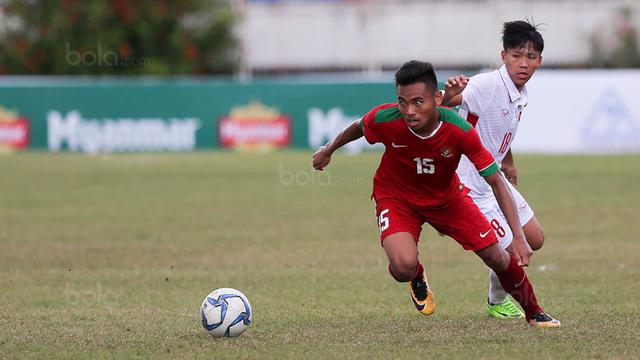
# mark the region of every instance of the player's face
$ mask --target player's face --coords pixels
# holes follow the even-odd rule
[[[436,92],[432,91],[423,81],[408,85],[397,85],[397,91],[398,107],[410,129],[419,134],[426,129],[429,122],[435,118],[436,108]]]
[[[542,59],[541,53],[535,50],[532,44],[528,43],[527,45],[521,48],[510,48],[502,51],[501,53],[503,62],[506,66],[507,71],[514,84],[519,88],[525,85],[527,81],[531,78],[536,69],[540,66]]]

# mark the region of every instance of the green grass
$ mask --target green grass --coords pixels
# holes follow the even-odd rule
[[[548,243],[535,256],[528,272],[546,310],[564,322],[561,329],[542,331],[527,327],[523,321],[500,321],[486,318],[483,307],[489,273],[475,256],[428,228],[423,233],[420,250],[439,304],[435,316],[426,318],[414,311],[404,284],[395,283],[386,271],[386,258],[379,244],[370,196],[371,178],[381,154],[336,155],[327,173],[310,172],[310,154],[292,152],[264,155],[222,153],[117,155],[97,156],[24,153],[0,157],[0,358],[28,357],[37,358],[151,358],[280,359],[555,358],[637,358],[640,329],[638,286],[640,275],[640,156],[566,157],[518,156],[520,187],[545,228]],[[244,335],[234,339],[212,339],[200,326],[197,310],[204,296],[217,287],[236,287],[248,295],[254,310],[254,322]]]

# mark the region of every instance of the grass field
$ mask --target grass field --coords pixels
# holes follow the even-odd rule
[[[327,173],[310,172],[310,153],[290,152],[266,155],[220,153],[115,155],[96,156],[25,153],[0,157],[0,358],[112,358],[316,359],[519,358],[637,358],[640,340],[640,156],[582,157],[518,156],[520,186],[546,230],[547,244],[535,254],[528,272],[546,310],[564,322],[561,329],[542,331],[527,327],[524,321],[500,321],[487,318],[483,310],[489,272],[473,254],[464,252],[453,240],[437,236],[432,229],[425,229],[419,248],[439,304],[435,316],[423,317],[414,310],[404,284],[395,283],[386,271],[386,259],[378,241],[370,196],[371,178],[380,154],[336,155]],[[254,322],[243,336],[232,339],[212,339],[201,327],[197,311],[204,296],[217,287],[236,287],[248,295],[254,309]]]

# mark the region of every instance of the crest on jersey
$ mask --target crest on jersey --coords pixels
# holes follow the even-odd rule
[[[440,149],[440,151],[442,156],[448,158],[454,155],[451,149],[447,147]]]

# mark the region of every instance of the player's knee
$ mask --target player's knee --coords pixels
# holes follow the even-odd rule
[[[501,257],[493,255],[483,258],[483,260],[487,266],[496,272],[500,272],[504,270],[505,267]]]
[[[502,272],[508,267],[509,263],[508,253],[500,248],[496,246],[491,246],[491,247],[475,252],[483,261],[487,266],[496,272]]]
[[[529,242],[530,245],[533,251],[538,250],[543,246],[545,239],[544,232],[542,228],[539,228],[539,229],[536,234],[532,238]]]
[[[415,273],[417,265],[417,259],[413,259],[408,257],[400,257],[391,259],[389,269],[391,274],[394,279],[400,282],[406,282],[411,280]]]
[[[539,250],[543,246],[545,239],[544,231],[535,217],[525,224],[523,228],[527,241],[532,249],[533,250]]]

